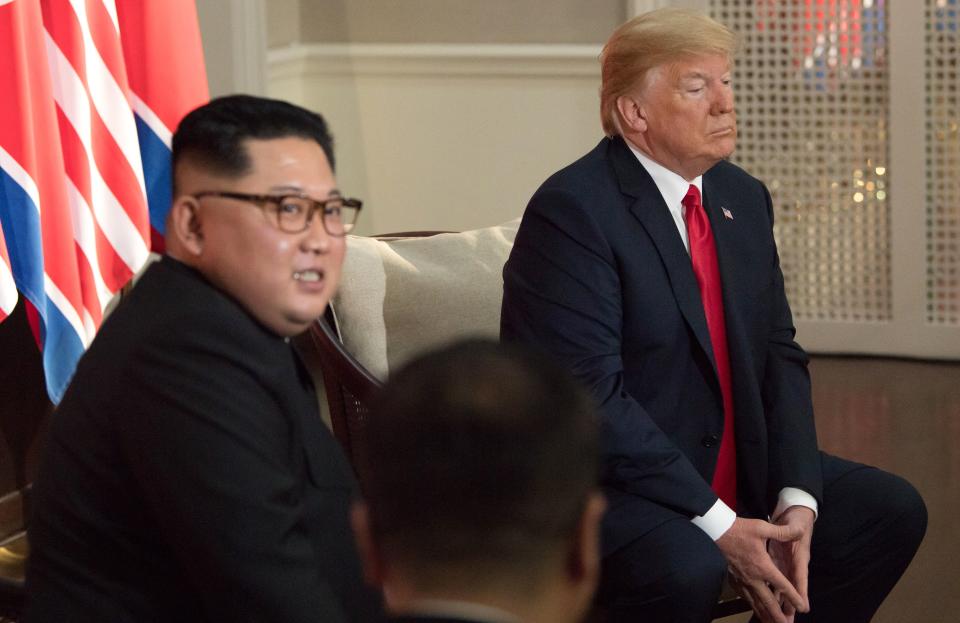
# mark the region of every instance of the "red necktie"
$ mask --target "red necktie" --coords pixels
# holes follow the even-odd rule
[[[723,402],[724,426],[712,488],[729,507],[736,510],[736,458],[733,403],[731,376],[720,275],[715,244],[709,221],[702,205],[700,193],[696,186],[691,184],[682,202],[685,207],[684,219],[687,227],[692,265],[699,287],[719,378]]]

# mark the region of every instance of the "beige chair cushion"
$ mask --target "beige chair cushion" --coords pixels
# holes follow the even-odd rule
[[[348,249],[339,290],[333,304],[345,347],[373,374],[384,380],[393,369],[420,352],[466,336],[498,337],[502,286],[502,269],[511,249],[520,219],[502,225],[459,233],[439,234],[431,237],[384,240],[354,236],[347,237]]]

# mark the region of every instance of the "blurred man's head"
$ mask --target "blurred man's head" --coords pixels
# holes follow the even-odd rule
[[[365,505],[353,515],[370,577],[383,584],[392,607],[403,609],[410,601],[427,597],[474,601],[503,606],[509,601],[515,612],[536,620],[534,609],[547,607],[555,621],[576,620],[587,605],[596,583],[599,562],[598,531],[604,504],[597,488],[598,432],[592,401],[570,375],[552,362],[514,346],[485,341],[467,341],[424,356],[392,375],[377,401],[365,438]]]
[[[690,181],[733,152],[737,135],[731,74],[737,38],[729,29],[705,15],[680,9],[665,8],[640,15],[619,27],[606,43],[602,55],[601,115],[604,131],[610,136],[620,134],[656,161]]]
[[[281,336],[302,332],[324,309],[337,287],[345,246],[343,237],[352,225],[359,202],[342,198],[334,179],[332,141],[325,122],[319,115],[285,102],[249,96],[233,96],[216,99],[185,116],[173,137],[173,173],[174,199],[167,222],[167,250],[170,255],[195,268],[221,290],[235,299],[266,327]]]

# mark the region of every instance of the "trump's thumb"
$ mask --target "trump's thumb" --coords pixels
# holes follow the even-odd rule
[[[803,529],[800,525],[790,524],[783,525],[777,524],[769,524],[767,538],[783,542],[793,541],[801,537],[803,533]]]

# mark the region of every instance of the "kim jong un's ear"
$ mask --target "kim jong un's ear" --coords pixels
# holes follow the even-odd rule
[[[196,257],[202,254],[204,244],[202,221],[198,200],[193,195],[180,195],[174,200],[168,215],[166,237],[167,251],[179,259],[186,260],[191,256]]]

